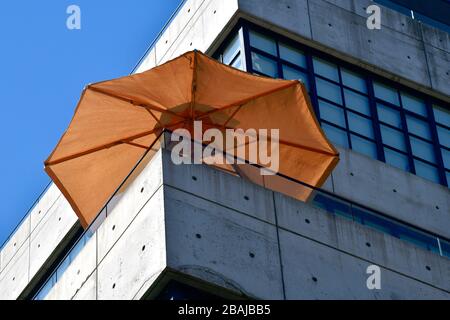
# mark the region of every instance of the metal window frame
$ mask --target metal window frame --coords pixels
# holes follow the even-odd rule
[[[446,173],[450,171],[445,168],[441,148],[450,152],[449,148],[439,142],[436,122],[434,118],[433,105],[439,105],[450,112],[450,104],[375,74],[369,71],[306,45],[293,40],[241,18],[227,38],[225,43],[235,36],[235,32],[239,32],[241,40],[241,56],[245,71],[263,76],[269,76],[253,69],[252,64],[251,53],[254,52],[272,60],[276,63],[279,78],[283,78],[283,64],[305,74],[308,80],[310,98],[319,123],[324,123],[346,131],[349,149],[352,149],[351,135],[355,135],[375,144],[378,161],[386,162],[384,147],[407,156],[410,172],[416,174],[415,159],[436,168],[439,178],[439,184],[450,187],[450,181],[447,181]],[[343,109],[345,117],[345,128],[321,118],[319,107],[319,99]],[[348,111],[372,121],[374,139],[370,138],[349,129]],[[316,78],[323,79],[340,87],[342,105],[330,100],[318,96]],[[277,57],[271,54],[250,45],[249,36],[250,29],[269,37],[275,42],[277,50]],[[368,116],[348,107],[345,100],[345,89],[369,98],[368,99],[371,116]],[[381,135],[381,125],[385,125],[401,132],[404,138],[406,151],[384,144]],[[336,65],[338,70],[339,82],[327,78],[314,73],[313,57],[317,57]],[[413,154],[411,144],[410,137],[414,137],[432,144],[436,164]],[[280,53],[280,42],[302,51],[306,59],[306,69],[281,58]],[[402,125],[401,130],[383,122],[379,118],[377,107],[377,103],[381,103],[399,112]],[[406,115],[429,123],[431,140],[427,140],[408,131]],[[374,90],[374,82],[379,82],[397,91],[400,107],[376,97]],[[361,92],[343,84],[342,67],[364,78],[368,93]],[[405,93],[422,100],[426,108],[427,116],[420,115],[404,108],[401,93]],[[444,125],[438,125],[445,129],[450,129]],[[215,52],[220,52],[220,48]]]

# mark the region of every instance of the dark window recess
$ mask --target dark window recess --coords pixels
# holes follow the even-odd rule
[[[313,204],[323,209],[332,214],[344,217],[378,231],[389,234],[395,237],[426,250],[439,254],[450,257],[450,247],[448,242],[433,235],[427,233],[398,221],[392,219],[370,210],[362,208],[350,203],[346,203],[329,195],[318,193],[312,201]]]

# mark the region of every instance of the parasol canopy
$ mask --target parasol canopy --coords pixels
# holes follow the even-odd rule
[[[304,85],[295,80],[279,80],[252,75],[222,64],[197,51],[192,50],[166,63],[144,72],[116,79],[88,85],[83,92],[70,125],[45,163],[45,170],[68,200],[84,227],[90,224],[116,189],[157,139],[163,130],[185,129],[192,133],[195,121],[202,121],[203,129],[215,128],[221,131],[228,129],[279,129],[279,173],[316,187],[321,186],[338,162],[338,153],[323,133],[315,116]],[[312,191],[274,175],[264,175],[249,164],[238,164],[221,166],[267,188],[287,194],[301,200],[306,200]]]

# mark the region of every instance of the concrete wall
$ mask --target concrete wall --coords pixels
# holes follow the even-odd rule
[[[161,153],[158,153],[107,210],[108,214],[106,218],[84,247],[68,267],[48,294],[46,299],[137,299],[143,296],[148,288],[162,272],[166,265],[165,231],[164,227]]]
[[[1,252],[2,262],[0,274],[0,299],[17,299],[35,276],[43,268],[47,268],[48,260],[51,259],[57,249],[64,245],[63,241],[78,222],[77,217],[66,200],[61,194],[55,185],[52,184],[43,196],[3,248]]]
[[[330,180],[325,189],[333,192],[343,197],[364,205],[442,236],[450,239],[450,190],[444,186],[433,183],[427,180],[350,150],[342,148],[338,148],[340,152],[340,162],[333,172]]]
[[[369,0],[285,0],[281,1],[261,0],[239,0],[239,8],[241,15],[248,18],[254,22],[299,41],[322,50],[388,78],[445,100],[450,101],[450,37],[448,33],[423,24],[397,12],[381,6],[382,18],[382,25],[381,30],[369,30],[366,25],[367,18],[366,7],[374,3]]]
[[[327,214],[317,209],[208,168],[172,167],[165,162],[163,176],[161,163],[141,174],[130,188],[108,208],[109,216],[52,291],[48,298],[140,298],[167,269],[211,282],[237,293],[260,298],[321,298],[336,297],[394,298],[448,297],[449,261],[391,237]],[[448,34],[419,23],[383,7],[382,31],[369,31],[365,26],[367,0],[188,0],[138,69],[138,73],[194,48],[210,53],[222,41],[239,17],[243,17],[275,31],[422,91],[447,99],[449,94],[450,38]],[[323,188],[446,237],[450,237],[450,198],[448,189],[348,150],[341,150],[341,162]],[[0,252],[0,298],[17,298],[42,271],[77,223],[75,213],[53,185]],[[365,269],[370,262],[380,265],[387,280],[385,289],[379,292],[365,290]],[[385,50],[394,44],[396,50]],[[199,176],[197,181],[192,180],[192,175]],[[250,200],[242,199],[245,194]]]
[[[159,153],[129,187],[94,236],[69,267],[48,296],[49,299],[137,299],[161,289],[162,278],[171,277],[167,271],[209,283],[240,296],[267,299],[450,299],[450,260],[439,256],[392,237],[285,196],[265,189],[239,178],[203,165],[174,166],[165,150]],[[366,268],[373,263],[381,268],[382,290],[368,290]]]
[[[322,50],[339,58],[360,66],[380,75],[450,102],[450,37],[448,33],[419,22],[388,8],[382,7],[382,30],[369,30],[366,25],[367,18],[366,7],[374,3],[369,0],[284,0],[278,1],[262,0],[188,0],[138,68],[137,73],[149,69],[190,50],[197,49],[207,53],[217,46],[240,16],[293,39]]]
[[[426,251],[388,235],[373,230],[343,218],[332,216],[322,210],[277,193],[272,192],[241,179],[204,166],[174,166],[168,161],[164,161],[165,206],[168,264],[173,269],[252,297],[278,299],[329,299],[385,299],[450,298],[450,260]],[[366,267],[374,263],[382,268],[382,290],[369,291],[366,287]]]
[[[188,0],[159,39],[135,72],[140,72],[144,71],[178,56],[188,51],[196,49],[205,53],[220,33],[225,32],[226,27],[232,18],[237,13],[238,5],[237,0]]]

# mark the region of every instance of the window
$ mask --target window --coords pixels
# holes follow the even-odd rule
[[[215,58],[223,63],[231,66],[238,69],[243,70],[242,56],[241,51],[241,43],[239,33],[237,33],[227,44],[223,50],[221,54],[215,55]]]
[[[364,70],[340,61],[314,49],[310,48],[258,27],[253,27],[244,23],[241,32],[248,43],[244,43],[250,66],[243,66],[250,72],[261,75],[292,80],[297,79],[304,83],[309,93],[318,119],[327,137],[336,145],[350,149],[375,159],[379,159],[394,167],[407,171],[434,182],[450,186],[450,106],[433,98],[380,78]],[[233,60],[236,65],[246,60],[234,44],[236,40],[231,40],[224,55],[226,61]],[[226,52],[237,52],[235,57],[227,58],[234,55]]]
[[[262,55],[252,52],[252,66],[253,70],[257,72],[270,77],[277,78],[278,76],[277,65],[276,61],[273,60]]]
[[[298,66],[305,68],[307,68],[306,63],[306,58],[303,52],[288,45],[281,43],[280,44],[279,48],[280,50],[280,58]]]

